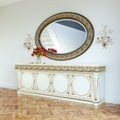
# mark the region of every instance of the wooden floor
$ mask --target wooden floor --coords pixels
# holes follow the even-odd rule
[[[0,120],[120,120],[120,105],[109,104],[105,104],[100,107],[97,109],[96,109],[92,106],[87,105],[83,105],[79,103],[76,103],[61,101],[50,99],[33,96],[22,95],[18,96],[16,90],[0,88]]]

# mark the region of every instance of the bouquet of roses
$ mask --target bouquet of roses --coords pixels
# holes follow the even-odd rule
[[[34,48],[32,53],[31,56],[37,56],[37,58],[40,58],[40,56],[46,56],[46,50],[44,48],[38,47],[36,48]]]

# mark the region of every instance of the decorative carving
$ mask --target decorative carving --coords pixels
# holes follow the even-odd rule
[[[34,64],[24,64],[18,65],[20,64],[16,65],[15,64],[15,69],[20,69],[27,70],[25,69],[30,70],[42,70],[42,71],[46,70],[49,71],[47,70],[52,71],[69,71],[84,72],[98,72],[105,71],[105,66],[103,65],[90,65],[92,66],[88,65],[90,66],[82,65],[57,65],[43,64],[38,64],[40,65],[36,64],[38,65]]]

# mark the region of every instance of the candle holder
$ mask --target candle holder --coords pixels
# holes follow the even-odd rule
[[[25,37],[24,46],[27,50],[31,50],[33,47],[32,41],[32,37],[28,34],[26,38]]]
[[[98,33],[100,34],[98,38],[97,36],[97,43],[102,45],[104,47],[102,48],[106,48],[109,44],[112,44],[112,40],[110,36],[110,35],[112,32],[108,27],[107,25],[103,25],[101,31]]]

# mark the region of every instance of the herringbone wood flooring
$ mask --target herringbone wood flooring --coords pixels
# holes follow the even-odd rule
[[[120,105],[109,104],[105,104],[96,109],[92,106],[88,105],[83,105],[79,103],[76,103],[61,101],[51,99],[43,98],[35,96],[21,95],[17,95],[17,91],[16,90],[0,88],[0,120],[120,120]]]

